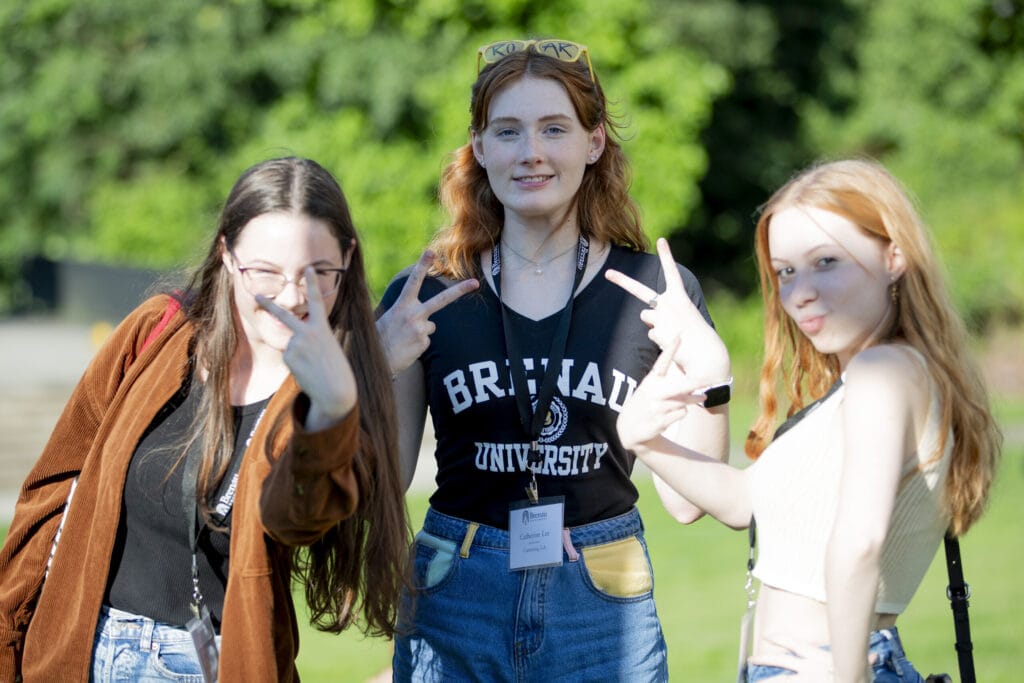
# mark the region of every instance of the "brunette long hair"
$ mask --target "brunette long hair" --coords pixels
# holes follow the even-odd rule
[[[398,597],[404,578],[409,533],[398,464],[396,417],[388,367],[376,330],[361,250],[342,188],[328,171],[312,160],[292,157],[267,160],[244,171],[230,191],[220,215],[217,231],[204,262],[193,276],[185,294],[185,312],[196,329],[194,382],[204,370],[206,387],[190,440],[200,443],[202,454],[196,494],[205,518],[211,513],[209,499],[228,468],[234,446],[234,422],[229,390],[229,372],[238,341],[234,316],[233,280],[223,262],[223,247],[232,248],[249,221],[268,212],[296,212],[323,221],[337,238],[340,253],[353,252],[347,271],[343,275],[329,321],[350,361],[356,379],[360,405],[361,449],[354,462],[360,500],[354,514],[334,527],[305,551],[293,551],[292,567],[303,582],[313,621],[322,630],[338,632],[347,627],[360,612],[366,633],[393,636]],[[271,432],[276,433],[287,415],[280,415]],[[276,440],[267,438],[268,449]]]
[[[778,408],[777,386],[783,382],[790,405],[787,415],[792,415],[808,401],[821,397],[839,376],[839,364],[835,357],[818,352],[784,311],[768,247],[768,231],[774,214],[793,206],[815,207],[840,215],[886,243],[893,243],[901,250],[907,264],[905,272],[894,284],[897,313],[885,339],[901,338],[924,356],[941,400],[941,441],[934,457],[941,457],[950,428],[954,442],[944,498],[950,514],[953,533],[963,534],[983,513],[1000,453],[1001,436],[990,410],[987,391],[967,347],[967,333],[947,294],[943,274],[934,254],[927,229],[899,181],[877,162],[856,159],[818,164],[796,176],[780,189],[765,204],[756,227],[756,253],[765,310],[765,356],[760,379],[760,413],[747,438],[746,453],[756,459],[771,440]],[[788,368],[782,368],[788,355]]]
[[[629,164],[619,143],[619,126],[609,115],[605,96],[596,75],[590,72],[585,61],[568,62],[528,49],[507,56],[483,69],[473,86],[470,105],[471,131],[479,133],[486,128],[490,104],[502,89],[525,77],[552,79],[564,87],[582,125],[590,132],[603,125],[607,134],[605,148],[598,160],[587,167],[575,199],[578,225],[582,235],[638,250],[647,250],[649,243],[642,229],[639,211],[629,192]],[[491,189],[485,169],[476,160],[470,142],[455,150],[441,178],[440,197],[451,222],[436,234],[430,246],[436,252],[435,269],[437,273],[456,279],[479,275],[478,255],[498,242],[504,222],[504,209]]]

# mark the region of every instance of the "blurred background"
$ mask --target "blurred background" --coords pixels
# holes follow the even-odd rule
[[[650,237],[668,236],[676,256],[702,279],[718,327],[732,350],[740,395],[754,396],[762,337],[751,242],[757,207],[796,170],[819,158],[866,154],[885,163],[916,196],[949,274],[955,299],[975,335],[977,359],[986,369],[1019,477],[1024,419],[1024,159],[1024,0],[801,0],[564,0],[540,3],[527,0],[6,0],[0,4],[0,477],[0,518],[9,519],[18,485],[37,456],[71,388],[105,334],[150,291],[179,284],[208,243],[221,202],[241,170],[268,157],[294,154],[315,158],[339,177],[359,228],[376,296],[395,272],[413,262],[443,218],[436,203],[437,180],[450,152],[465,142],[477,46],[506,37],[560,37],[584,43],[625,133],[624,146],[633,164],[633,187]],[[737,404],[732,427],[738,444],[755,409]]]
[[[222,199],[241,170],[272,155],[293,154],[314,157],[339,176],[362,232],[378,294],[394,272],[412,261],[441,220],[434,191],[447,154],[467,139],[469,88],[475,76],[476,46],[496,39],[523,36],[563,36],[585,44],[625,132],[637,196],[651,237],[669,236],[679,260],[695,269],[711,295],[742,302],[754,289],[750,234],[756,207],[796,169],[822,157],[868,154],[884,162],[917,194],[951,270],[958,301],[978,332],[1021,319],[1024,298],[1024,13],[1020,0],[932,0],[928,2],[684,0],[569,0],[541,3],[524,0],[174,0],[6,0],[0,12],[0,310],[6,313],[47,310],[86,316],[84,282],[110,278],[106,266],[141,268],[144,275],[190,266],[206,242]],[[95,300],[95,315],[117,312]],[[141,281],[130,279],[126,288],[134,295]],[[97,266],[83,277],[80,265]]]

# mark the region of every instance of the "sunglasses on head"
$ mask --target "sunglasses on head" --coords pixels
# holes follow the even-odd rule
[[[583,58],[586,63],[591,80],[594,81],[594,74],[587,46],[573,42],[559,39],[544,39],[542,40],[511,40],[497,41],[479,48],[477,58],[477,76],[484,66],[493,64],[510,55],[532,49],[538,53],[569,63],[574,63]]]

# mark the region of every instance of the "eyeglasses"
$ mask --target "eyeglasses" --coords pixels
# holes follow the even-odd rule
[[[567,63],[574,63],[583,58],[586,63],[591,80],[594,81],[594,73],[587,47],[574,42],[557,39],[546,39],[542,40],[508,40],[494,42],[479,48],[477,58],[477,76],[482,71],[482,64],[491,65],[510,55],[528,50],[532,47],[537,53],[551,57]]]
[[[290,282],[304,291],[308,291],[308,284],[304,274],[294,279],[279,271],[264,268],[252,267],[243,267],[233,250],[229,246],[228,250],[235,262],[242,277],[243,286],[252,296],[263,296],[272,299],[279,295]],[[323,297],[332,293],[339,287],[342,274],[347,269],[343,268],[314,268],[316,285]]]

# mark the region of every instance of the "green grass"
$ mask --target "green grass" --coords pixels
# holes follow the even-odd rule
[[[725,681],[734,678],[740,618],[744,608],[746,533],[732,531],[707,518],[689,526],[678,525],[663,511],[647,476],[637,478],[656,579],[656,597],[669,649],[670,670],[673,681]],[[978,680],[988,683],[1007,683],[1020,680],[1019,657],[1024,650],[1024,620],[1019,609],[1024,600],[1021,568],[1024,564],[1024,530],[1017,502],[1024,499],[1024,444],[1008,443],[988,514],[961,542],[966,580],[972,585],[971,622]],[[945,566],[941,548],[920,589],[899,624],[908,654],[924,673],[948,671],[958,679],[951,614],[945,595]],[[364,681],[388,669],[392,645],[379,639],[366,639],[352,632],[336,636],[319,633],[303,622],[298,666],[305,683]],[[1021,400],[996,405],[1000,420],[1024,416]],[[409,498],[411,520],[418,526],[426,507],[426,494]],[[749,408],[738,405],[733,419],[735,443],[739,441]],[[1004,424],[1021,424],[1019,419]]]
[[[652,484],[640,480],[641,502],[656,579],[656,598],[668,645],[671,679],[681,681],[725,681],[734,678],[740,622],[745,603],[744,585],[747,533],[731,531],[708,518],[689,526],[679,526],[661,508]],[[961,542],[965,578],[974,590],[970,605],[977,678],[988,683],[1008,683],[1020,681],[1019,656],[1024,650],[1024,621],[1019,610],[1024,601],[1024,585],[1020,580],[1024,557],[1024,545],[1018,503],[1024,496],[1024,450],[1019,444],[1005,454],[989,512]],[[923,673],[949,672],[958,680],[951,612],[945,594],[946,579],[944,558],[941,547],[924,581],[899,625],[908,654]],[[299,666],[304,682],[363,681],[389,667],[390,645],[378,641],[364,640],[352,635],[328,636],[306,629],[302,634]],[[425,505],[425,496],[410,497],[414,523],[420,521]]]

